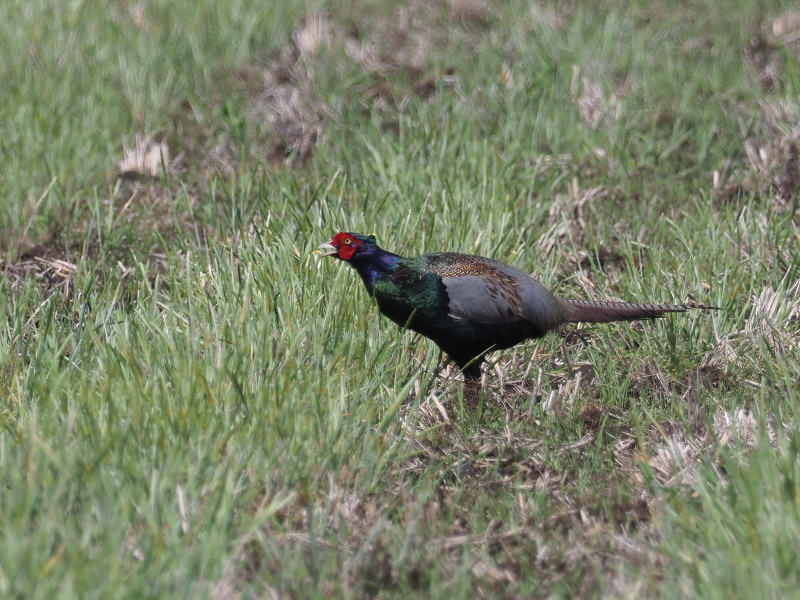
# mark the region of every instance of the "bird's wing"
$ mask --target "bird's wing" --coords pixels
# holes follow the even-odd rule
[[[449,315],[455,319],[487,324],[501,324],[525,321],[542,331],[546,331],[565,321],[566,313],[563,303],[553,296],[542,284],[519,270],[487,258],[453,253],[435,253],[426,255],[430,269],[441,278],[449,297]]]
[[[519,296],[514,286],[506,285],[503,281],[498,282],[494,278],[480,275],[465,275],[461,276],[442,278],[449,298],[449,315],[455,319],[488,324],[508,323],[522,320]]]
[[[441,278],[448,296],[448,314],[455,319],[478,323],[492,324],[507,323],[524,320],[522,298],[520,294],[520,282],[511,269],[493,261],[479,257],[450,253],[435,253],[427,255],[430,268]]]

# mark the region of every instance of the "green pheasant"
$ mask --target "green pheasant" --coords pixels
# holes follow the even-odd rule
[[[332,256],[350,264],[357,271],[371,296],[375,298],[380,312],[402,327],[407,327],[434,341],[456,364],[465,376],[465,382],[479,379],[486,352],[509,348],[527,339],[539,338],[563,324],[580,322],[597,323],[657,318],[671,312],[684,312],[692,307],[679,304],[635,303],[559,299],[540,283],[517,269],[484,257],[446,252],[430,253],[414,257],[405,257],[380,249],[374,236],[343,232],[335,235],[332,240],[319,246],[317,252],[323,256]]]

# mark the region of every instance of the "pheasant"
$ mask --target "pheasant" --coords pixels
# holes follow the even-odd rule
[[[375,236],[341,232],[315,250],[318,255],[338,258],[354,267],[382,313],[401,327],[408,328],[434,341],[456,364],[462,372],[467,385],[480,379],[482,366],[487,352],[509,348],[527,339],[538,338],[566,323],[599,323],[657,318],[669,313],[684,312],[691,308],[716,308],[707,306],[559,299],[539,282],[517,269],[485,257],[446,252],[430,253],[414,257],[404,257],[384,250],[377,245]]]

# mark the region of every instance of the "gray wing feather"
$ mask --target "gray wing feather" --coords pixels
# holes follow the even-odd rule
[[[466,275],[455,277],[447,277],[442,279],[449,297],[449,315],[456,319],[479,323],[493,324],[517,321],[522,319],[519,309],[519,302],[514,290],[509,290],[505,286],[497,285],[485,277],[474,275]]]
[[[484,266],[493,272],[477,275],[461,275],[442,278],[450,300],[450,317],[477,323],[498,324],[526,321],[544,330],[554,327],[566,320],[566,310],[562,303],[556,298],[539,282],[518,270],[489,259],[484,259]]]

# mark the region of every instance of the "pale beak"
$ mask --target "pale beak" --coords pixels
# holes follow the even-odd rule
[[[313,252],[318,258],[329,256],[334,256],[338,254],[338,251],[329,241],[318,246]]]

